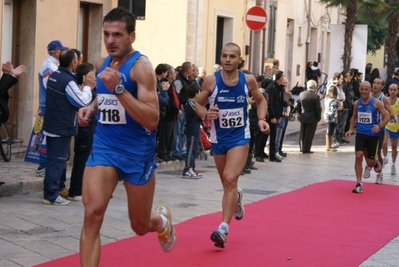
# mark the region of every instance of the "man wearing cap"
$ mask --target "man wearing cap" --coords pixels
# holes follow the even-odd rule
[[[389,94],[388,90],[391,84],[397,84],[399,87],[399,69],[395,71],[394,76],[392,79],[388,80],[384,87],[383,91],[384,95],[389,96]]]
[[[49,77],[52,72],[58,69],[59,61],[59,57],[62,51],[69,49],[63,46],[59,40],[54,40],[49,43],[47,47],[48,53],[47,57],[42,64],[39,70],[38,76],[39,84],[39,106],[38,115],[44,117],[45,113],[46,93],[47,86],[47,82]],[[43,137],[43,142],[40,149],[39,166],[36,175],[40,177],[44,177],[45,173],[45,168],[47,155],[47,148],[45,143],[45,139]],[[66,172],[60,180],[66,181]],[[59,190],[65,189],[65,185]],[[64,182],[60,183],[64,185]]]

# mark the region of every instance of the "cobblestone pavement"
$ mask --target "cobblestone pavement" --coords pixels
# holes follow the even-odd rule
[[[6,182],[0,189],[0,222],[0,267],[30,266],[78,252],[78,246],[83,214],[83,207],[81,202],[73,202],[68,206],[41,205],[41,178],[35,177],[36,165],[24,162],[20,159],[14,159],[9,163],[0,162],[0,180]],[[326,152],[324,148],[325,130],[321,128],[317,132],[312,150],[314,154],[300,154],[297,142],[297,134],[293,131],[289,132],[283,151],[288,152],[288,157],[281,163],[267,162],[254,164],[259,169],[240,177],[238,185],[244,189],[244,205],[270,196],[294,190],[313,183],[337,179],[351,180],[355,184],[354,166],[353,137],[350,144],[340,148],[338,152]],[[197,216],[221,210],[221,203],[222,188],[214,165],[213,158],[209,157],[207,161],[197,160],[197,169],[203,174],[203,178],[197,180],[181,179],[181,172],[184,162],[162,164],[157,171],[157,180],[154,204],[163,203],[169,205],[173,212],[175,224]],[[126,195],[121,182],[117,187],[107,211],[101,233],[102,245],[135,235],[130,228],[127,214]],[[399,236],[390,242],[359,266],[399,266]],[[384,184],[399,185],[399,176],[390,176],[388,168],[384,168]],[[292,123],[292,127],[297,127],[298,123]],[[373,171],[371,179],[376,179]],[[348,188],[349,195],[352,188]]]

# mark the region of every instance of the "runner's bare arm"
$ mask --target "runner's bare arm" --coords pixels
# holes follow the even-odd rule
[[[210,121],[217,118],[218,116],[218,109],[216,105],[216,107],[212,107],[207,111],[205,107],[205,105],[208,99],[208,97],[211,93],[215,85],[216,79],[214,75],[210,75],[212,76],[207,76],[204,80],[202,86],[202,90],[200,94],[198,95],[197,100],[195,104],[195,109],[198,116],[208,121]]]

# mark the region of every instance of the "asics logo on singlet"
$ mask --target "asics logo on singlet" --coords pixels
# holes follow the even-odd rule
[[[222,93],[229,93],[229,90],[223,90],[223,89],[219,92]]]
[[[113,106],[117,106],[118,104],[118,100],[114,99],[107,99],[104,97],[103,97],[99,100],[98,104],[100,105]]]
[[[230,111],[225,111],[222,115],[223,117],[232,116],[238,116],[240,115],[240,111],[228,112]]]

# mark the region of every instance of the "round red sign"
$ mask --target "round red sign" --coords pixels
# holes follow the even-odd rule
[[[249,28],[254,31],[256,31],[260,30],[266,25],[267,17],[266,11],[261,7],[259,6],[254,6],[247,11],[246,18],[246,23]]]

